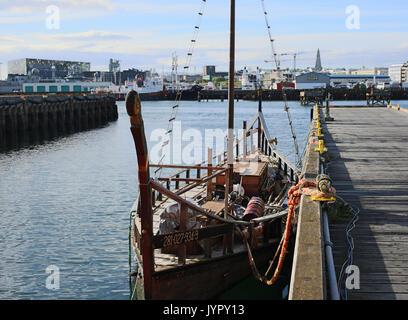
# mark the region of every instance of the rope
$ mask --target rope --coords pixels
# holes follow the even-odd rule
[[[282,92],[284,103],[284,110],[287,114],[288,119],[289,123],[291,129],[292,137],[294,141],[296,155],[297,157],[296,161],[302,168],[302,159],[300,155],[299,154],[299,148],[296,135],[295,132],[289,110],[286,93],[286,92],[283,85],[282,88]],[[274,40],[272,37],[271,31],[271,27],[270,27],[264,2],[264,0],[261,0],[262,9],[264,14],[265,22],[271,47],[271,52],[277,69],[280,75],[280,64],[277,58],[277,54],[275,50],[274,44]]]
[[[195,26],[194,25],[194,30],[192,38],[187,52],[186,61],[184,66],[184,70],[188,70],[190,67],[192,56],[196,45],[204,11],[206,7],[206,0],[202,0],[200,11],[198,13],[198,20]],[[166,138],[164,138],[162,143],[161,152],[165,146],[170,143],[170,139],[173,128],[173,124],[176,119],[182,95],[182,89],[178,85],[175,99],[174,104],[171,108],[171,112],[167,127],[166,133],[165,134]],[[161,178],[162,167],[155,170],[154,174],[155,178],[159,172],[158,178]],[[162,156],[158,162],[158,164],[162,164],[166,154],[163,152]]]
[[[130,213],[129,218],[128,237],[128,254],[129,274],[129,282],[130,296],[130,300],[133,300],[133,298],[135,290],[136,286],[135,287],[135,288],[132,288],[132,282],[131,275],[130,275],[132,271],[132,251],[131,240],[131,236],[133,213],[137,212],[134,210],[133,209]]]
[[[353,239],[351,235],[351,231],[355,228],[355,225],[359,218],[360,209],[358,208],[356,209],[342,198],[339,196],[335,196],[340,200],[346,205],[350,208],[354,215],[353,216],[347,225],[345,231],[346,235],[346,239],[349,246],[348,250],[348,254],[346,259],[343,264],[339,274],[338,282],[338,286],[340,293],[342,299],[348,300],[348,294],[346,285],[344,285],[344,295],[341,289],[343,280],[345,276],[345,269],[349,266],[353,265],[354,258],[353,260],[354,243]],[[345,284],[345,279],[344,282]]]
[[[261,276],[254,261],[248,242],[248,234],[246,231],[242,232],[244,244],[246,245],[251,268],[256,279],[263,282],[269,286],[274,284],[277,280],[283,267],[289,243],[292,221],[296,207],[298,206],[302,195],[316,196],[326,198],[331,198],[335,193],[335,189],[331,188],[327,194],[320,191],[312,189],[310,188],[317,188],[317,183],[306,181],[304,178],[299,181],[297,185],[291,187],[288,193],[289,199],[288,204],[289,210],[286,223],[285,230],[274,256],[264,276]],[[279,259],[272,278],[268,279],[268,275],[271,271],[279,254]]]

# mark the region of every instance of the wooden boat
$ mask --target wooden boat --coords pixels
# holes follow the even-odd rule
[[[194,166],[178,165],[150,164],[139,97],[136,91],[130,91],[125,99],[137,155],[139,184],[139,195],[132,208],[131,243],[138,265],[137,271],[133,273],[133,299],[193,299],[197,300],[214,298],[252,273],[258,275],[257,267],[263,266],[273,257],[282,237],[282,227],[287,211],[284,205],[289,187],[298,181],[299,173],[296,167],[275,148],[276,140],[270,136],[262,110],[261,93],[257,113],[249,124],[243,122],[243,139],[237,140],[233,138],[234,110],[234,37],[235,1],[231,0],[231,13],[230,74],[227,151],[214,157],[211,150],[206,162]],[[150,168],[169,168],[182,170],[166,178],[154,179],[150,178]],[[257,146],[253,143],[257,137]],[[191,176],[195,171],[196,177]]]

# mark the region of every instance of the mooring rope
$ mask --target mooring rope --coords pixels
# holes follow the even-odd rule
[[[132,250],[131,237],[133,217],[133,213],[136,213],[136,210],[131,210],[129,217],[128,237],[128,254],[129,274],[129,280],[130,296],[130,300],[133,300],[134,292],[135,292],[135,288],[132,288],[132,279],[131,275],[132,271]]]
[[[345,284],[346,278],[344,281],[344,295],[341,289],[343,281],[347,267],[353,265],[354,259],[354,242],[353,238],[351,234],[352,230],[357,226],[355,225],[359,218],[360,208],[355,208],[338,195],[335,196],[340,200],[347,206],[352,210],[353,216],[347,225],[345,230],[346,236],[346,240],[349,246],[346,260],[344,262],[340,271],[338,281],[338,286],[340,293],[342,299],[348,300],[348,296],[347,287]]]
[[[277,280],[283,267],[289,243],[292,220],[295,214],[295,210],[298,206],[302,195],[315,196],[325,198],[329,198],[335,195],[336,190],[332,187],[330,188],[329,192],[325,193],[318,190],[309,189],[311,188],[317,188],[317,183],[307,181],[303,178],[296,185],[291,187],[288,193],[289,198],[288,203],[289,211],[287,217],[286,226],[279,245],[272,260],[269,265],[267,270],[263,276],[261,276],[254,261],[250,247],[248,243],[248,236],[247,232],[241,232],[245,246],[246,244],[250,264],[254,277],[260,281],[270,286],[274,284]],[[279,255],[279,259],[273,275],[271,279],[268,279],[268,275],[272,269],[278,255]]]

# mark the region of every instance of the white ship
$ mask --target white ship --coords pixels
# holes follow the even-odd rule
[[[134,81],[125,81],[125,84],[120,86],[112,84],[109,88],[109,91],[116,94],[126,94],[132,90],[136,91],[142,95],[147,95],[162,94],[164,90],[163,84],[163,80],[161,77],[153,76],[149,78],[145,79],[137,76]]]

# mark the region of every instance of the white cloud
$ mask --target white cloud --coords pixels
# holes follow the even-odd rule
[[[50,5],[55,5],[67,10],[88,8],[110,10],[116,9],[116,4],[110,0],[16,0],[12,1],[6,0],[0,0],[0,8],[2,11],[6,11],[10,13],[16,13],[23,14],[32,13],[35,11],[44,11],[45,8]]]
[[[23,23],[40,21],[44,21],[46,14],[46,8],[51,5],[59,7],[61,16],[61,20],[66,20],[86,18],[89,19],[96,16],[106,15],[107,14],[116,8],[116,4],[109,0],[23,0],[7,1],[0,0],[0,23],[6,24],[7,23]]]
[[[112,32],[104,30],[91,30],[77,33],[41,34],[34,33],[22,36],[12,35],[0,37],[2,52],[13,56],[24,55],[36,56],[44,52],[65,54],[69,60],[73,52],[79,55],[88,55],[86,59],[92,61],[94,55],[109,57],[126,57],[124,63],[130,65],[150,65],[154,67],[171,64],[170,56],[175,50],[179,56],[180,71],[184,65],[188,46],[188,35],[175,34],[174,37],[154,32],[141,30],[137,33],[131,32]],[[352,65],[377,65],[376,61],[383,65],[405,55],[408,43],[401,43],[401,39],[408,39],[408,32],[381,33],[377,32],[345,32],[341,33],[326,33],[283,35],[276,37],[278,52],[295,52],[299,50],[307,52],[298,58],[298,66],[309,66],[313,65],[317,48],[321,49],[322,61],[325,66]],[[224,32],[202,33],[196,45],[192,60],[192,65],[214,64],[222,67],[228,65],[228,34]],[[236,56],[237,68],[245,65],[266,67],[264,60],[271,60],[271,54],[269,42],[266,36],[255,36],[242,32],[236,42]],[[283,57],[282,67],[286,66],[293,67],[292,57]]]

